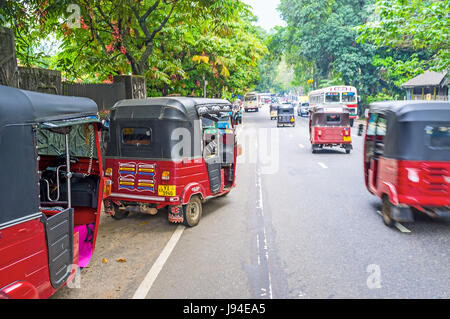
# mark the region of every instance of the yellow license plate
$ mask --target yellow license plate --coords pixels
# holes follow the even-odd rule
[[[174,185],[159,185],[158,188],[158,195],[161,196],[176,196],[176,186]]]
[[[346,142],[351,141],[351,137],[349,136],[344,136],[344,141]]]

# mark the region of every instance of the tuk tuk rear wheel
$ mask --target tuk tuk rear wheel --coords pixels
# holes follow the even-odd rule
[[[200,198],[197,196],[192,196],[187,205],[183,205],[183,224],[187,226],[192,227],[196,226],[199,222],[201,218],[202,214],[202,204]]]
[[[388,196],[383,196],[383,202],[382,215],[383,221],[388,227],[392,227],[393,226],[395,222],[392,218],[392,205],[389,200]]]
[[[111,215],[112,218],[116,220],[121,220],[129,216],[129,211],[119,209],[119,208],[116,204],[112,204],[114,205],[113,207],[114,211],[114,215]]]

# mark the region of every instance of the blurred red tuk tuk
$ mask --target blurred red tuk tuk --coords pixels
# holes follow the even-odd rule
[[[48,298],[57,290],[72,280],[78,267],[83,267],[88,264],[95,247],[104,183],[99,141],[100,137],[98,113],[97,105],[91,99],[60,96],[26,91],[0,85],[0,178],[1,182],[0,187],[0,298]]]
[[[198,224],[202,215],[202,203],[207,199],[228,194],[235,185],[237,147],[233,124],[228,120],[227,129],[223,129],[223,120],[231,109],[231,103],[226,100],[177,97],[151,98],[144,100],[120,100],[112,109],[110,116],[110,128],[108,145],[106,151],[106,169],[105,174],[113,179],[112,194],[104,202],[106,212],[116,219],[124,218],[131,212],[156,214],[160,208],[168,207],[168,220],[175,223],[181,222],[188,226],[194,226]]]
[[[317,105],[311,108],[310,107],[309,126],[310,140],[312,147],[312,152],[315,153],[324,147],[328,147],[339,146],[344,149],[347,154],[352,150],[351,132],[349,115],[350,115],[348,108],[339,104],[335,105],[331,104],[325,105]]]
[[[376,102],[370,105],[364,144],[364,163],[365,183],[369,192],[381,198],[383,203],[382,214],[384,223],[390,227],[397,221],[409,222],[414,221],[413,211],[423,212],[433,217],[450,217],[450,102],[411,101]]]

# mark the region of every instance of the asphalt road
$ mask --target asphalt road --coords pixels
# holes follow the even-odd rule
[[[185,228],[167,223],[167,213],[161,212],[157,216],[133,215],[123,221],[116,221],[107,216],[102,217],[97,247],[90,266],[82,270],[79,288],[63,288],[52,298],[132,298],[139,288],[144,298],[406,298],[450,298],[450,222],[432,220],[426,216],[416,216],[416,223],[406,223],[395,228],[386,228],[377,212],[381,207],[379,199],[369,194],[364,186],[362,166],[362,137],[356,136],[356,126],[352,133],[354,150],[349,154],[338,148],[313,154],[308,140],[307,119],[296,117],[296,127],[276,128],[276,122],[270,120],[267,106],[258,113],[244,113],[244,123],[239,129],[238,141],[244,146],[244,154],[239,158],[237,186],[228,196],[210,200],[204,205],[203,218],[197,227]],[[181,235],[178,241],[169,241],[176,233]]]

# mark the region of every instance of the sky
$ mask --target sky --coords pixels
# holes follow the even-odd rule
[[[262,27],[268,31],[274,27],[278,25],[285,25],[284,21],[281,19],[279,11],[276,9],[281,1],[279,0],[243,0],[243,2],[253,7],[253,13],[258,17],[258,21],[256,24]]]

